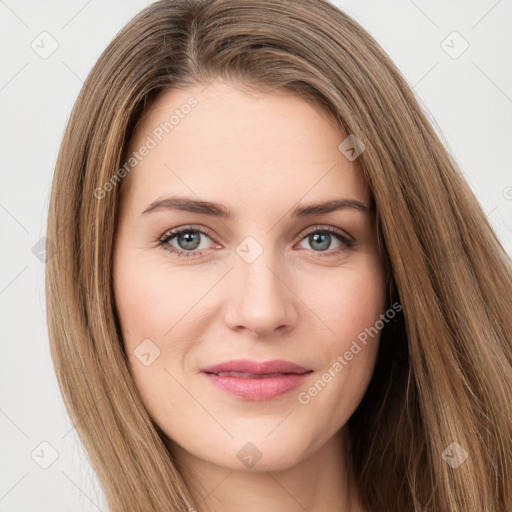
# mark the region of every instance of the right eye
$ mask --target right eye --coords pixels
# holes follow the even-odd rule
[[[186,227],[169,231],[158,241],[159,245],[169,252],[174,253],[179,257],[201,256],[203,250],[208,249],[208,246],[204,246],[202,238],[207,238],[211,240],[209,233],[204,230],[199,228]]]

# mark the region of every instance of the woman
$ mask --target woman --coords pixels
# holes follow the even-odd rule
[[[398,69],[362,27],[325,1],[210,0],[160,1],[148,7],[123,29],[100,57],[83,87],[68,124],[55,170],[47,236],[58,245],[58,254],[47,264],[47,293],[50,342],[58,378],[69,411],[100,479],[111,511],[198,510],[348,510],[352,512],[425,511],[508,511],[512,509],[512,274],[508,258],[460,171],[440,142]]]

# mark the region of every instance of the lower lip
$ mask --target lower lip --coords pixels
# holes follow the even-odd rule
[[[203,372],[212,384],[223,390],[241,398],[249,400],[270,400],[278,397],[294,389],[302,384],[311,372],[299,374],[285,374],[277,376],[265,378],[235,377],[237,376],[220,376]]]

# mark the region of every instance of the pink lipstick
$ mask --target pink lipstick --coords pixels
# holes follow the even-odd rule
[[[207,377],[212,384],[223,390],[246,400],[270,400],[278,397],[301,385],[312,370],[288,361],[276,360],[261,362],[246,360],[233,360],[200,369],[202,373]]]

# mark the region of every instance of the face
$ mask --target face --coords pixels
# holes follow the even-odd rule
[[[385,280],[383,264],[379,256],[374,215],[355,202],[370,206],[369,190],[356,160],[348,159],[337,147],[346,137],[336,124],[316,107],[292,93],[250,94],[227,82],[215,81],[209,87],[167,91],[156,100],[136,128],[129,153],[137,152],[137,161],[123,182],[114,253],[114,294],[131,371],[149,415],[188,457],[231,469],[280,470],[302,462],[340,432],[362,399],[372,374],[378,347],[378,338],[361,335],[378,321],[385,310]],[[239,359],[245,362],[210,367]],[[338,200],[336,209],[313,205],[333,205]]]

